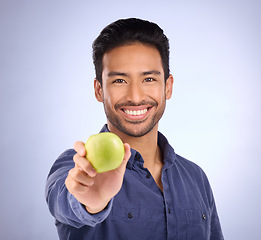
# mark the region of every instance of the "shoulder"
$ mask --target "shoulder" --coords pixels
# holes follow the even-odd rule
[[[190,176],[198,179],[199,178],[204,181],[206,181],[208,182],[206,174],[202,168],[198,165],[192,161],[185,158],[177,154],[176,155],[175,164],[177,168],[180,172],[184,172],[186,175],[190,175]]]
[[[198,165],[194,162],[177,154],[176,153],[176,157],[175,161],[178,166],[186,168],[187,170],[199,172],[203,172],[203,169]]]
[[[158,135],[158,139],[159,139],[158,143],[163,153],[164,158],[164,162],[165,168],[169,168],[171,165],[171,167],[174,172],[177,171],[176,175],[182,177],[196,180],[200,180],[208,182],[206,175],[202,168],[195,163],[175,153],[174,149],[172,147],[169,143],[167,139],[163,134],[159,132]]]
[[[213,200],[213,195],[210,183],[206,174],[202,168],[200,166],[193,162],[179,155],[176,155],[176,160],[175,158],[173,172],[174,172],[173,176],[176,180],[179,179],[179,181],[183,183],[193,191],[197,191],[206,196],[206,197],[211,203]]]

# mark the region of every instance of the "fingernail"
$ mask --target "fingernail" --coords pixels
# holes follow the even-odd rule
[[[94,169],[90,169],[89,174],[92,178],[93,177],[96,175],[96,171]]]

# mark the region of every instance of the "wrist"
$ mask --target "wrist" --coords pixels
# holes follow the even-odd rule
[[[109,202],[107,202],[107,203],[102,205],[98,207],[98,206],[94,208],[91,208],[87,206],[85,206],[86,211],[91,214],[96,214],[102,211],[107,207]]]

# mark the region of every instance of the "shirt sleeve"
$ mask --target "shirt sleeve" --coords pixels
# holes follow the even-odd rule
[[[207,186],[206,188],[208,193],[208,197],[210,204],[211,217],[210,236],[210,240],[224,240],[224,239],[220,222],[217,210],[213,193],[212,189],[205,173],[203,171],[205,178],[205,184],[207,184]]]
[[[224,239],[222,231],[221,226],[218,215],[215,203],[213,200],[212,216],[211,217],[211,233],[210,240],[224,240]]]
[[[112,199],[104,210],[96,214],[91,214],[87,212],[85,208],[73,195],[69,193],[65,185],[65,180],[67,176],[70,169],[74,167],[73,157],[76,152],[73,150],[68,150],[59,157],[53,165],[47,178],[46,187],[45,193],[48,206],[51,213],[58,221],[63,223],[74,227],[79,228],[85,225],[93,227],[97,224],[100,223],[106,219],[110,213],[112,207],[113,199]]]

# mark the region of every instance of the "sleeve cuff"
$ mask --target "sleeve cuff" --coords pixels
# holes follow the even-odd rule
[[[110,213],[112,208],[113,200],[112,198],[110,202],[109,202],[105,209],[98,213],[94,214],[90,214],[85,208],[72,194],[68,193],[68,200],[72,210],[74,213],[84,225],[92,226],[93,228],[96,224],[100,223],[106,219]]]

